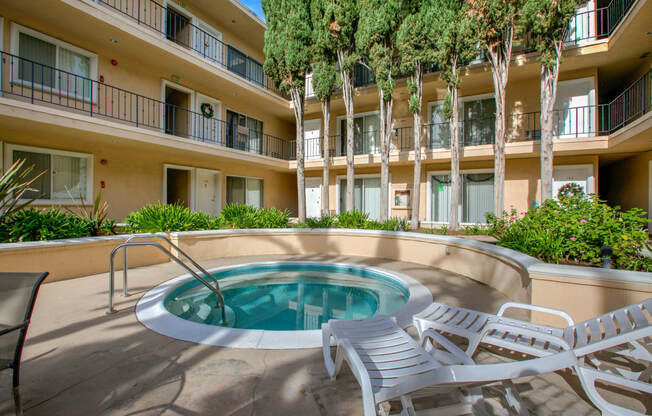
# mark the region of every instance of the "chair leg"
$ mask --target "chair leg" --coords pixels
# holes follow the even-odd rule
[[[20,393],[20,389],[18,385],[17,385],[13,387],[13,394],[15,413],[16,416],[23,416],[23,411],[21,398]]]

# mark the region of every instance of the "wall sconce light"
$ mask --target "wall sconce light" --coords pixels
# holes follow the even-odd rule
[[[105,159],[101,159],[100,162],[100,164],[104,166],[107,165],[108,161]]]
[[[118,61],[115,59],[111,59],[111,65],[116,66],[118,65]]]

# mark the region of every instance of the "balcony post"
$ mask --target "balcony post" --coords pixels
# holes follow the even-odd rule
[[[34,82],[35,75],[34,70],[34,63],[32,60],[31,65],[31,102],[33,105],[34,101],[34,87],[35,89]]]

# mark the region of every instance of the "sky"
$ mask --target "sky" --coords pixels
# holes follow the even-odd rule
[[[264,14],[262,9],[261,2],[260,0],[240,0],[241,4],[242,3],[255,13],[257,16],[264,20]]]

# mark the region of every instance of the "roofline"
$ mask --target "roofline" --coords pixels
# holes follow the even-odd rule
[[[254,13],[246,6],[241,2],[238,0],[230,0],[231,3],[240,9],[246,14],[254,21],[260,25],[263,29],[266,29],[266,24],[264,20],[259,17]]]

